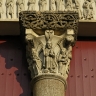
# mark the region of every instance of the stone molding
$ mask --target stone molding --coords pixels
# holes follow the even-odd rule
[[[66,79],[65,81],[62,76],[53,74],[44,74],[42,75],[37,76],[30,82],[32,82],[32,86],[34,86],[35,83],[41,80],[48,79],[52,79],[57,80],[63,83],[65,89],[66,91],[67,85]]]

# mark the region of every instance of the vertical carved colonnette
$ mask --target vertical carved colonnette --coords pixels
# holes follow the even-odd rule
[[[69,73],[70,67],[70,62],[72,58],[72,47],[75,43],[77,35],[78,25],[78,20],[79,18],[77,13],[75,12],[21,12],[20,15],[20,22],[21,28],[25,29],[25,33],[24,32],[23,30],[20,31],[24,34],[25,34],[26,47],[26,55],[27,61],[29,65],[28,69],[30,70],[31,74],[32,82],[34,82],[33,89],[33,96],[51,96],[50,95],[49,93],[53,92],[52,93],[51,95],[56,93],[58,95],[52,95],[54,96],[63,96],[63,94],[61,95],[60,94],[66,89],[66,81]],[[39,89],[40,86],[45,87],[45,91],[47,92],[48,91],[48,94],[47,95],[45,94],[47,93],[43,92],[38,93],[42,88]],[[55,88],[59,89],[57,91],[51,90],[49,92],[50,87],[54,89]],[[61,90],[62,89],[56,86],[62,86],[63,89]],[[59,85],[57,85],[54,82],[58,82]],[[48,85],[48,87],[46,83],[50,84]],[[57,93],[60,91],[61,93]],[[59,83],[62,82],[63,84]],[[50,81],[49,79],[50,77]],[[53,85],[52,84],[53,81]]]

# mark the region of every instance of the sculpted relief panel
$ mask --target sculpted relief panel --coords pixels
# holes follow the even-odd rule
[[[0,0],[0,18],[3,19],[14,19],[19,18],[19,12],[24,11],[78,11],[79,15],[79,19],[82,20],[95,20],[96,18],[96,0]]]

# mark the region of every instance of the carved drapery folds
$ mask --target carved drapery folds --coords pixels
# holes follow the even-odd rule
[[[2,4],[2,0],[0,0],[0,19],[2,17],[3,11]]]
[[[13,18],[14,10],[14,0],[6,0],[6,5],[5,3],[6,7],[6,17],[9,18]]]
[[[20,12],[25,10],[25,0],[17,0],[16,3],[17,7],[17,11],[16,15],[17,13],[17,17],[18,19],[19,15]]]
[[[21,12],[20,15],[20,19],[21,31],[25,37],[26,45],[26,53],[27,61],[29,65],[28,69],[30,70],[32,79],[37,76],[47,74],[54,74],[60,76],[65,80],[67,79],[69,73],[70,65],[70,61],[72,57],[72,45],[73,47],[76,40],[78,27],[78,14],[74,12],[69,12],[65,13],[61,12],[57,13],[47,12],[39,12],[41,13],[33,12]],[[40,35],[35,31],[39,31],[42,32],[42,35]],[[55,35],[59,33],[62,33],[59,35]],[[61,31],[62,29],[63,33]]]

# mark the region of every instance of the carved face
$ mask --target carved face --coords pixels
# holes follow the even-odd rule
[[[33,55],[37,55],[36,51],[33,47],[32,49],[32,53]]]
[[[34,39],[33,38],[32,34],[27,34],[26,37],[27,41],[28,40]]]
[[[67,35],[66,38],[67,41],[72,42],[74,41],[74,37],[71,35]]]
[[[47,48],[50,49],[52,48],[52,42],[49,42],[48,40],[47,44]]]
[[[63,48],[61,51],[61,53],[62,55],[66,55],[66,48]]]
[[[46,30],[45,32],[45,36],[47,40],[49,39],[53,39],[52,38],[54,35],[54,31],[52,30]]]

